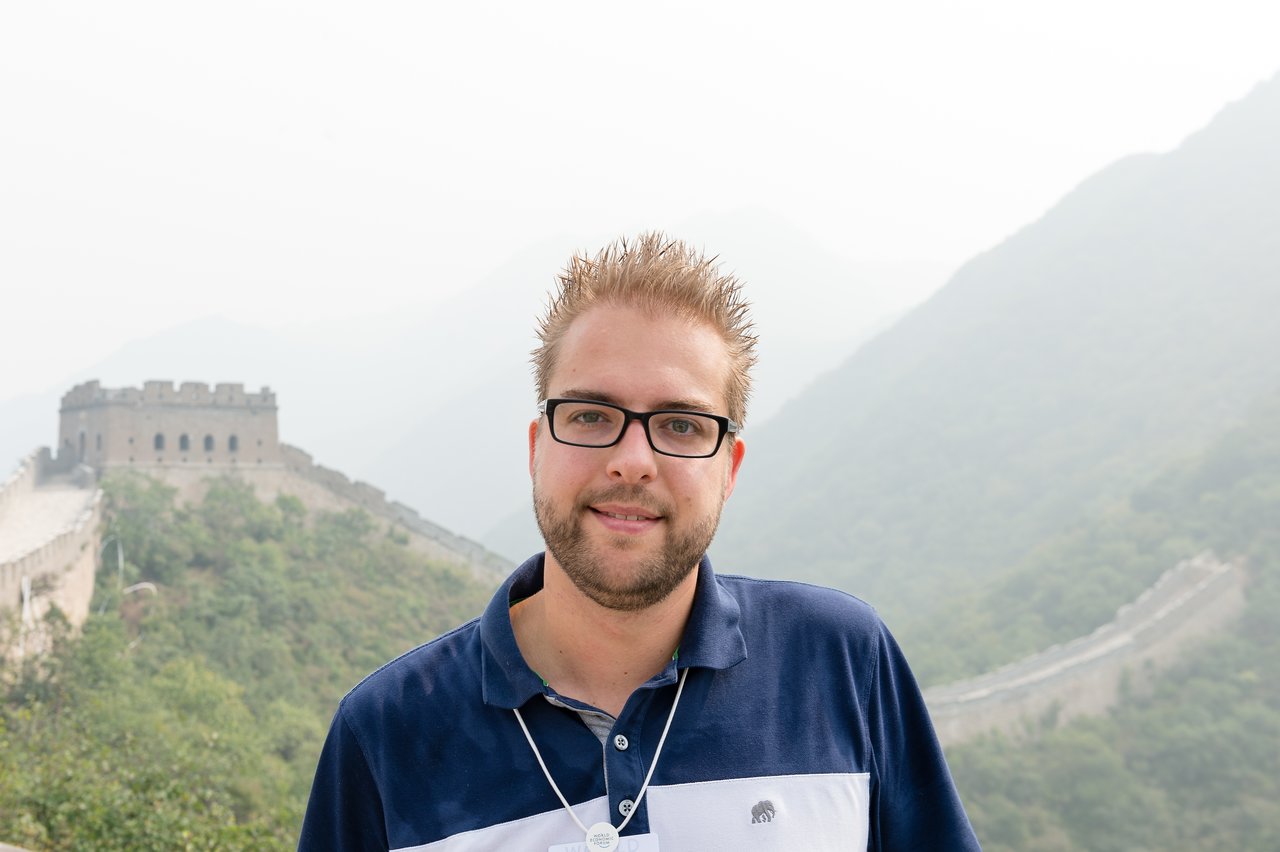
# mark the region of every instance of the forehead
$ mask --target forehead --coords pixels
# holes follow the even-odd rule
[[[662,313],[652,313],[630,306],[597,305],[573,320],[563,339],[547,388],[551,396],[568,396],[576,392],[602,396],[627,407],[650,408],[674,406],[704,408],[719,412],[725,408],[730,366],[729,347],[710,324]]]

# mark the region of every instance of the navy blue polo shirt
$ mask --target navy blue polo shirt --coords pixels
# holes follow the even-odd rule
[[[543,556],[523,563],[496,593],[482,616],[390,662],[357,685],[339,704],[317,770],[298,848],[302,850],[536,850],[582,841],[582,832],[555,796],[512,711],[518,707],[553,777],[583,824],[621,823],[627,810],[636,809],[622,837],[654,834],[664,851],[720,849],[966,850],[979,848],[957,796],[917,685],[889,631],[868,604],[842,592],[798,583],[716,575],[705,557],[700,564],[693,608],[676,658],[632,694],[602,744],[574,710],[602,711],[556,693],[529,668],[518,650],[509,615],[510,604],[542,589]],[[689,674],[649,789],[635,806],[684,669]]]

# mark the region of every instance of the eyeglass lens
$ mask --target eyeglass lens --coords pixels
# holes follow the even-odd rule
[[[554,408],[552,423],[554,434],[558,440],[582,446],[601,447],[613,444],[621,435],[627,423],[627,416],[620,410],[603,403],[558,402]],[[698,413],[682,412],[658,412],[651,415],[648,421],[648,433],[651,444],[660,452],[681,456],[703,456],[714,452],[720,439],[720,424],[716,419]]]

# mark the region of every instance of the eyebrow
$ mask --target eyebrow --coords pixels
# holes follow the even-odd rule
[[[705,403],[689,399],[669,399],[658,404],[649,410],[670,410],[687,411],[712,414],[716,413],[714,408]],[[616,396],[610,394],[597,391],[570,388],[561,392],[560,398],[576,399],[608,403],[616,406],[623,407]]]

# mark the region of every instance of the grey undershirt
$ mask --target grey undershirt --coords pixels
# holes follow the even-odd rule
[[[592,711],[582,710],[568,705],[554,697],[547,695],[543,696],[554,706],[570,710],[576,713],[583,722],[603,745],[616,722],[615,718],[602,711]]]

